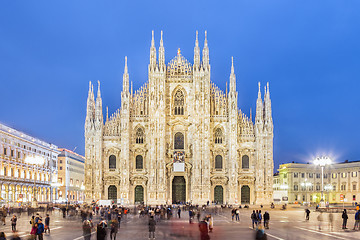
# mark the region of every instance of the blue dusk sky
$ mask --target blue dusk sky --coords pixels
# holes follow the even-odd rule
[[[13,1],[0,2],[0,79],[1,83],[0,106],[0,122],[56,145],[84,154],[84,126],[88,83],[100,80],[104,110],[108,105],[110,114],[120,107],[124,58],[128,56],[129,75],[135,90],[142,86],[147,80],[151,31],[155,30],[155,42],[158,49],[161,29],[163,29],[166,63],[172,59],[180,48],[183,55],[192,63],[196,29],[199,30],[200,47],[203,47],[204,33],[207,29],[210,52],[211,80],[224,91],[229,80],[231,61],[233,55],[237,80],[238,106],[248,115],[251,107],[254,113],[258,89],[257,82],[270,83],[274,126],[274,155],[275,169],[282,163],[294,161],[307,163],[318,155],[330,155],[334,161],[360,160],[360,125],[360,1],[305,0],[301,1],[277,0],[251,1],[247,0],[229,1],[91,1],[87,0],[67,1]]]

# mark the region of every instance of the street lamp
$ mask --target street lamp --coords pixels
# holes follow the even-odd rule
[[[321,184],[322,182],[321,189],[321,198],[320,202],[324,205],[324,198],[323,194],[324,186],[324,181],[323,177],[324,173],[324,168],[326,165],[330,165],[332,162],[330,158],[326,156],[322,157],[318,157],[314,160],[314,164],[320,166],[321,168]]]
[[[43,165],[45,163],[45,159],[39,156],[27,156],[25,159],[25,163],[32,165],[33,165],[34,181],[33,199],[32,203],[32,207],[36,208],[37,207],[36,190],[35,170],[35,166],[38,165]]]

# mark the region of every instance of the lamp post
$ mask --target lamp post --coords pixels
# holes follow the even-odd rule
[[[43,158],[39,156],[29,156],[25,158],[25,163],[32,165],[33,165],[34,181],[33,196],[32,207],[36,208],[38,206],[36,196],[36,188],[35,171],[35,166],[38,165],[40,166],[44,164],[45,162],[44,158]]]
[[[322,157],[318,157],[314,160],[314,164],[317,165],[321,167],[321,197],[320,202],[323,206],[321,207],[324,207],[324,197],[323,193],[324,189],[324,168],[326,165],[330,165],[332,162],[330,158],[326,156]]]

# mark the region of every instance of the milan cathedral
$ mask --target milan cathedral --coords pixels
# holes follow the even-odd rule
[[[252,122],[251,111],[248,118],[238,107],[238,95],[233,60],[231,66],[229,91],[221,91],[211,80],[211,68],[209,62],[209,49],[206,34],[201,56],[197,32],[195,43],[193,65],[183,57],[179,49],[177,54],[167,65],[165,61],[165,53],[162,31],[158,52],[155,45],[153,32],[150,51],[150,62],[148,66],[148,81],[135,93],[129,83],[129,76],[126,56],[120,108],[109,117],[107,110],[104,124],[102,102],[99,81],[96,100],[93,86],[90,81],[89,87],[85,125],[85,191],[87,200],[109,199],[122,204],[132,204],[143,203],[152,205],[190,202],[194,204],[204,204],[210,202],[234,204],[264,204],[272,202],[273,188],[273,126],[269,84],[265,87],[263,100],[259,83],[255,118]]]

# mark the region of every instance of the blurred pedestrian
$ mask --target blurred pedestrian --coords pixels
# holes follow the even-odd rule
[[[310,210],[308,208],[305,210],[306,216],[306,220],[309,220]]]
[[[320,212],[320,213],[317,217],[318,223],[318,227],[320,231],[321,229],[323,219],[322,212]]]
[[[209,240],[210,238],[210,236],[208,234],[208,225],[204,218],[203,220],[199,222],[198,226],[200,231],[200,239],[203,240]]]
[[[270,216],[268,212],[266,211],[263,216],[264,218],[264,227],[265,229],[269,229],[269,224]]]
[[[214,222],[212,215],[211,217],[211,213],[208,217],[209,232],[211,233],[213,229],[213,220]]]
[[[257,225],[256,220],[256,213],[254,209],[251,215],[252,225],[252,226],[254,230],[256,223]]]
[[[12,219],[11,217],[11,221],[12,231],[15,232],[16,230],[17,219],[16,215],[13,215]]]
[[[267,236],[261,224],[260,223],[257,227],[255,237],[256,240],[267,240]]]
[[[358,210],[355,214],[355,221],[353,230],[356,230],[357,227],[357,230],[359,230],[360,218],[360,210]]]
[[[329,220],[329,230],[331,230],[332,232],[333,228],[333,214],[330,212],[328,216]]]
[[[118,224],[117,220],[112,220],[111,223],[110,238],[110,240],[114,239],[115,240],[116,240],[116,235],[118,231]]]
[[[91,234],[92,228],[93,226],[91,221],[89,220],[84,220],[83,223],[82,227],[83,231],[83,234],[84,240],[90,240],[91,238]]]
[[[240,213],[239,209],[236,209],[235,213],[236,219],[236,221],[240,221]]]
[[[149,239],[155,239],[155,231],[156,221],[155,221],[153,216],[152,215],[149,219],[148,225],[149,229]]]
[[[43,240],[44,224],[42,222],[41,217],[38,221],[37,226],[36,235],[38,238],[38,240]]]
[[[11,240],[21,240],[21,238],[19,236],[17,231],[16,230],[13,234],[13,237],[12,235]]]
[[[344,209],[342,214],[343,224],[342,225],[342,229],[347,229],[347,223],[348,217],[346,209]]]
[[[46,214],[45,223],[45,231],[44,231],[46,234],[47,230],[50,235],[50,228],[49,223],[50,225],[50,219],[49,214]]]
[[[0,232],[0,240],[6,240],[6,237],[4,232]]]
[[[106,233],[107,235],[106,229],[107,225],[105,220],[102,220],[97,226],[97,240],[105,240],[106,238]]]

